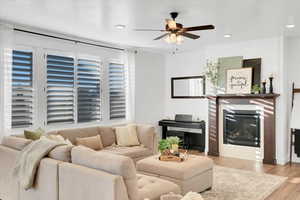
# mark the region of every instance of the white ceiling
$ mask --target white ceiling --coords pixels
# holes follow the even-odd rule
[[[194,41],[189,39],[185,39],[184,44],[178,46],[179,49],[188,50],[196,49],[206,44],[234,41],[248,40],[266,37],[285,35],[294,36],[300,35],[300,13],[300,0],[0,0],[0,19],[5,21],[72,35],[90,39],[132,46],[156,48],[166,50],[174,49],[174,45],[167,44],[163,41],[153,41],[153,39],[161,34],[160,32],[137,32],[132,30],[136,28],[147,28],[160,29],[164,27],[164,19],[169,17],[169,12],[177,10],[180,14],[176,21],[182,23],[186,26],[194,26],[208,24],[214,24],[217,30],[211,31],[193,32],[202,35],[200,39]],[[295,20],[296,28],[287,31],[284,27],[288,20],[288,16],[293,16]],[[114,27],[117,24],[125,24],[127,29],[119,30]],[[229,39],[222,36],[226,33],[230,33],[233,37]]]

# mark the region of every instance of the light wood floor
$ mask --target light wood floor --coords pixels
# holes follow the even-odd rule
[[[300,164],[294,164],[291,166],[288,164],[284,166],[278,165],[267,165],[263,164],[253,161],[244,160],[232,158],[218,157],[211,157],[214,161],[216,165],[233,168],[253,171],[266,173],[276,175],[288,177],[287,181],[279,188],[269,196],[266,200],[300,200]],[[191,152],[189,153],[196,154],[200,153]],[[204,155],[203,153],[199,155]]]

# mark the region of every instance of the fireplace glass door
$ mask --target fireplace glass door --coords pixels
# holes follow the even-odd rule
[[[224,144],[229,144],[242,146],[259,147],[260,147],[260,113],[259,111],[247,110],[224,110],[223,115],[224,128],[223,133],[223,140]]]

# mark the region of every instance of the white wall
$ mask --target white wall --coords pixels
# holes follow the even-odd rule
[[[200,99],[196,100],[174,99],[170,99],[170,77],[176,76],[197,75],[201,74],[204,70],[206,66],[206,59],[215,60],[219,57],[242,56],[246,59],[253,58],[262,58],[262,79],[267,79],[272,73],[275,77],[274,84],[275,92],[282,95],[278,98],[277,109],[276,141],[277,143],[277,160],[281,165],[287,161],[287,143],[288,145],[287,136],[287,120],[285,116],[287,107],[286,105],[287,97],[283,73],[283,38],[277,37],[279,38],[272,38],[240,42],[215,45],[208,46],[196,52],[183,53],[174,55],[167,56],[166,65],[165,84],[166,82],[166,99],[165,116],[172,116],[177,113],[182,113],[191,114],[199,116],[207,121],[208,115],[208,108],[207,101]]]
[[[168,55],[166,58],[165,75],[165,79],[164,79],[166,87],[165,88],[165,114],[164,112],[165,117],[170,117],[172,120],[175,116],[175,114],[193,114],[196,118],[198,117],[202,119],[206,119],[207,115],[207,99],[171,99],[171,78],[173,77],[192,76],[203,75],[204,70],[206,65],[205,54],[204,50],[200,51],[193,52],[181,53],[173,55]]]
[[[135,114],[135,118],[137,123],[145,123],[152,124],[158,127],[158,121],[163,118],[164,104],[164,81],[165,77],[164,74],[165,58],[162,54],[140,51],[138,51],[136,55],[135,66]]]

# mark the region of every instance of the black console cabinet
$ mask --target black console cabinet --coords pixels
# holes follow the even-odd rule
[[[194,149],[203,152],[205,151],[205,121],[195,122],[180,122],[173,120],[163,120],[159,121],[159,126],[162,126],[162,138],[164,139],[167,137],[172,136],[176,136],[180,138],[183,142],[183,148],[188,149]],[[168,130],[168,127],[188,128],[191,129],[200,129],[202,133],[190,132],[182,130]]]

